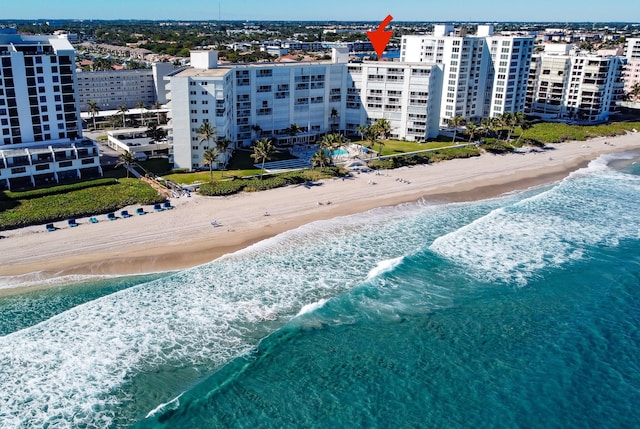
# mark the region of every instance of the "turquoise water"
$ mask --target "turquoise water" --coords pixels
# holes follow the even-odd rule
[[[325,150],[325,154],[328,156],[329,155],[333,156],[346,155],[349,153],[346,149],[335,149],[335,150],[328,151],[330,150]]]
[[[563,181],[547,187],[490,200],[457,204],[411,204],[308,225],[200,267],[148,281],[120,279],[124,283],[90,297],[91,283],[56,291],[54,295],[68,304],[48,306],[46,297],[32,302],[50,312],[44,316],[3,298],[0,306],[13,305],[0,340],[0,427],[137,427],[141,428],[258,427],[528,427],[636,427],[640,421],[640,223],[640,168],[627,156],[601,158]]]

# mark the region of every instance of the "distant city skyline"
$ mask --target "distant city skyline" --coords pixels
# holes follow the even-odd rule
[[[381,20],[388,14],[393,15],[395,21],[436,21],[443,22],[458,21],[499,22],[503,21],[546,22],[630,22],[640,19],[640,2],[627,0],[613,4],[607,2],[590,0],[573,0],[561,2],[549,0],[539,0],[527,7],[512,1],[500,0],[481,2],[474,0],[463,0],[433,4],[416,0],[405,1],[401,4],[378,0],[350,2],[327,0],[316,2],[301,2],[290,0],[271,2],[252,0],[191,0],[179,1],[169,0],[137,1],[113,0],[99,5],[85,0],[66,0],[62,2],[53,2],[49,0],[34,0],[27,2],[10,2],[3,6],[3,19],[137,19],[164,20],[277,20],[301,20],[374,21]]]

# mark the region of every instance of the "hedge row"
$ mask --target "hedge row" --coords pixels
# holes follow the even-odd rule
[[[458,158],[468,158],[480,155],[480,150],[472,146],[461,148],[448,148],[405,156],[397,156],[390,158],[378,160],[373,160],[369,162],[368,166],[373,169],[392,169],[401,167],[425,164]]]
[[[321,169],[311,169],[285,173],[274,175],[266,175],[262,178],[257,177],[249,179],[235,179],[227,181],[218,181],[201,185],[198,192],[202,195],[209,196],[224,196],[242,192],[253,192],[266,190],[291,185],[300,184],[342,175],[346,173],[344,169],[337,167],[326,167]]]

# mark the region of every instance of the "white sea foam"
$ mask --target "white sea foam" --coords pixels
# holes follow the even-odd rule
[[[165,412],[169,410],[173,410],[178,408],[180,404],[180,397],[182,397],[185,392],[183,392],[175,398],[165,403],[159,405],[148,413],[145,418],[149,418],[158,414]]]
[[[390,259],[379,262],[376,267],[370,270],[367,276],[367,280],[370,280],[379,276],[384,273],[392,271],[396,267],[401,263],[403,259],[402,257],[397,257],[399,258]]]
[[[606,167],[612,157],[602,157],[547,191],[505,207],[499,208],[455,231],[438,238],[430,245],[431,250],[468,267],[468,272],[486,281],[497,280],[522,284],[546,267],[559,266],[583,257],[589,246],[598,245],[616,246],[621,238],[638,238],[640,223],[635,215],[640,209],[640,178],[623,174]]]
[[[339,295],[360,284],[377,262],[398,258],[423,245],[425,233],[434,234],[453,215],[445,213],[428,228],[409,228],[410,223],[398,215],[409,211],[389,209],[328,223],[312,225],[278,237],[260,246],[166,278],[124,290],[78,306],[38,324],[0,338],[0,419],[6,427],[75,427],[88,424],[97,427],[110,427],[119,420],[129,400],[128,385],[136,382],[136,374],[160,373],[164,368],[191,366],[210,371],[253,349],[259,341],[290,320],[303,309],[309,311],[329,298]],[[416,205],[413,209],[418,213],[423,209]],[[158,404],[148,404],[149,411]]]
[[[328,300],[326,299],[322,299],[320,300],[303,306],[297,314],[296,316],[302,316],[302,315],[310,313],[318,309],[323,307]]]
[[[48,287],[52,286],[76,283],[93,281],[116,277],[112,275],[70,275],[55,277],[51,277],[39,271],[16,276],[0,276],[0,290],[3,289],[29,288],[34,286],[41,287],[45,286]]]

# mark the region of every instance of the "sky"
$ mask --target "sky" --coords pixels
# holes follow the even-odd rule
[[[451,0],[447,1],[411,0],[400,1],[360,0],[347,2],[343,0],[282,0],[276,1],[250,0],[112,0],[101,2],[82,0],[36,0],[18,1],[4,0],[2,6],[0,19],[142,19],[165,20],[279,20],[302,20],[381,21],[390,13],[396,21],[433,21],[444,22],[457,21],[490,22],[513,21],[578,22],[640,22],[640,3],[636,0],[622,0],[610,3],[602,0],[538,0],[534,1],[500,0]]]

